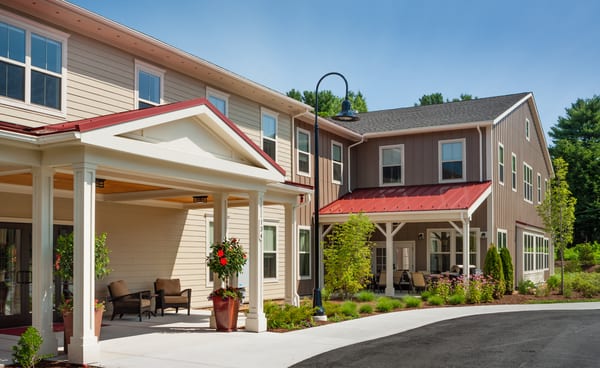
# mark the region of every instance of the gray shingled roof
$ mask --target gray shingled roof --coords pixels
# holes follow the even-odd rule
[[[515,94],[477,99],[466,101],[452,102],[440,104],[383,110],[358,114],[361,119],[357,122],[345,122],[331,121],[360,134],[389,132],[410,129],[488,121],[492,121],[530,93],[526,92]]]

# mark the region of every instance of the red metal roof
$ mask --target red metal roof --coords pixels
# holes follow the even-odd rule
[[[491,181],[479,182],[429,185],[401,186],[357,189],[324,207],[318,212],[322,215],[344,214],[364,212],[369,213],[424,211],[453,210],[469,209],[491,185]]]

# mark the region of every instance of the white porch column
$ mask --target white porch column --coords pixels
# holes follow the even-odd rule
[[[53,296],[54,292],[53,277],[53,177],[53,170],[48,167],[37,167],[32,170],[33,181],[32,210],[32,223],[33,227],[32,240],[32,324],[40,333],[43,339],[43,343],[40,349],[40,354],[57,354],[57,340],[53,330]]]
[[[469,278],[470,272],[470,220],[467,216],[467,218],[462,220],[463,224],[463,275],[465,275],[464,279],[465,287],[469,288],[468,287]]]
[[[223,241],[227,234],[228,203],[228,193],[221,193],[213,193],[213,230],[214,242],[218,242]],[[216,290],[222,287],[222,282],[218,278],[216,273],[213,273],[213,290]],[[216,321],[214,315],[214,310],[212,310],[209,323],[211,328],[216,328]],[[237,285],[237,278],[235,282]]]
[[[393,224],[387,221],[385,230],[386,244],[386,283],[385,294],[388,296],[395,296],[395,291],[393,283],[393,268],[394,260],[393,237]]]
[[[297,290],[299,262],[299,257],[297,237],[296,209],[296,205],[290,204],[284,204],[285,212],[285,270],[285,302],[295,306],[299,306],[300,299]]]
[[[249,246],[250,250],[249,254],[250,270],[249,291],[250,303],[245,326],[247,331],[258,332],[266,331],[267,327],[267,321],[263,311],[263,212],[264,192],[251,192],[249,196],[249,228],[250,242]]]
[[[74,189],[74,232],[73,293],[74,309],[73,334],[68,349],[68,357],[70,362],[81,364],[91,363],[99,361],[100,355],[100,347],[94,332],[95,264],[94,246],[95,242],[95,181],[96,165],[87,163],[73,165],[74,173],[73,179]]]

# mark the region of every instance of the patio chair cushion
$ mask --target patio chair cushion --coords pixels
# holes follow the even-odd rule
[[[172,304],[184,304],[188,303],[188,297],[186,296],[171,296],[165,295],[164,298],[164,300],[167,305]]]
[[[117,298],[125,295],[130,294],[129,290],[124,280],[119,280],[111,283],[110,286],[112,294],[113,297]]]
[[[156,279],[156,290],[164,290],[165,296],[179,296],[181,293],[180,279]],[[184,300],[188,300],[185,297]]]

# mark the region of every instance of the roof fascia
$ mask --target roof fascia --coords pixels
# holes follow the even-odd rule
[[[484,191],[473,203],[467,210],[467,214],[470,218],[473,214],[490,195],[491,195],[492,189],[491,182],[490,184]]]
[[[342,126],[336,124],[332,122],[325,118],[318,116],[319,129],[325,130],[333,133],[345,138],[359,141],[362,137],[362,135]],[[311,111],[306,111],[298,116],[299,119],[314,126],[314,118],[315,114]]]
[[[551,157],[548,148],[548,146],[543,129],[542,123],[539,115],[533,94],[530,94],[531,96],[529,100],[529,105],[533,113],[533,119],[536,125],[536,131],[540,140],[542,144],[541,148],[543,152],[546,163],[551,174],[551,176],[554,176],[554,171]]]
[[[366,133],[363,135],[365,139],[370,139],[387,137],[391,136],[410,135],[417,134],[432,133],[446,131],[450,129],[456,130],[457,129],[476,129],[479,125],[479,127],[486,126],[491,126],[492,121],[481,121],[479,122],[474,122],[458,124],[449,124],[438,126],[434,126],[418,128],[414,128],[382,132],[370,133]]]
[[[462,221],[468,214],[468,210],[464,209],[458,210],[421,211],[386,212],[363,213],[372,221],[377,222],[406,222],[410,223],[421,222],[425,222],[456,221]],[[335,214],[331,215],[321,214],[320,218],[323,223],[338,223],[346,221],[350,214]]]

